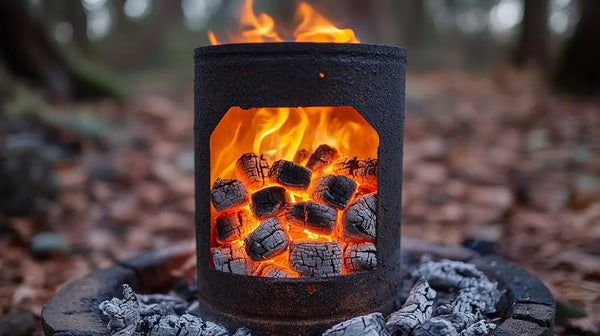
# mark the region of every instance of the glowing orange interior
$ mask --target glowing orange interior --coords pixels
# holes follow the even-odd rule
[[[337,149],[341,157],[377,158],[377,150],[379,142],[378,134],[366,120],[353,107],[347,106],[335,107],[304,107],[254,108],[246,110],[239,107],[230,108],[213,132],[210,139],[211,177],[211,185],[217,178],[226,179],[236,179],[235,164],[242,154],[253,152],[267,154],[275,161],[281,159],[292,161],[299,150],[304,149],[311,153],[321,144],[326,144]],[[319,235],[302,228],[284,222],[287,228],[289,241],[307,240],[320,241],[338,241],[344,248],[346,244],[343,237],[341,221],[342,216],[338,216],[338,222],[330,235]],[[275,264],[294,274],[289,267],[289,250],[282,254],[263,262]],[[289,191],[292,202],[305,201],[311,199],[306,191]],[[242,228],[245,235],[251,232],[260,224],[260,220],[254,218],[248,227]],[[243,246],[244,242],[240,239],[229,243],[234,246]],[[212,216],[213,230],[217,214],[216,210],[212,208]],[[212,233],[211,247],[220,246]],[[333,174],[331,166],[324,170],[322,174]],[[245,208],[250,209],[247,204]]]

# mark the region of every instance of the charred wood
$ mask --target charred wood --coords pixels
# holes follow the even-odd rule
[[[273,186],[258,191],[252,194],[250,207],[256,217],[260,219],[264,219],[278,215],[283,212],[286,205],[289,201],[289,196],[285,189],[277,186]]]
[[[342,158],[334,163],[334,174],[344,175],[355,179],[362,187],[366,187],[375,191],[377,187],[378,167],[378,159],[368,158],[360,160],[356,157],[350,157],[348,158]]]
[[[113,298],[110,300],[104,301],[99,305],[99,309],[109,318],[108,328],[113,336],[128,336],[133,334],[140,319],[139,307],[139,303],[135,294],[129,285],[123,283],[122,288],[123,299]]]
[[[309,158],[311,154],[308,150],[304,149],[301,149],[297,151],[294,157],[293,162],[299,165],[305,165]]]
[[[369,158],[358,161],[358,166],[354,174],[355,178],[361,186],[367,186],[376,189],[377,187],[378,172],[378,168],[377,159]]]
[[[274,265],[269,265],[264,268],[263,269],[261,275],[265,277],[280,278],[293,278],[294,276],[292,273],[285,269],[281,267]]]
[[[179,296],[167,294],[136,294],[140,307],[140,315],[145,316],[159,314],[163,315],[170,314],[182,314],[188,309],[189,303]]]
[[[252,336],[252,334],[250,330],[245,328],[240,328],[232,335],[235,336]]]
[[[401,309],[393,313],[387,318],[386,325],[393,335],[406,336],[410,336],[415,328],[420,324],[432,317],[433,309],[433,303],[437,293],[430,286],[425,278],[420,278],[411,289],[408,297]]]
[[[334,326],[323,333],[322,336],[389,336],[390,334],[386,328],[384,319],[381,313],[372,313],[372,314],[361,316],[345,321]]]
[[[236,170],[241,180],[242,180],[252,189],[260,189],[268,183],[269,176],[269,172],[271,161],[269,156],[265,154],[245,153],[236,161]]]
[[[350,177],[354,177],[354,173],[358,167],[358,161],[359,161],[357,157],[348,157],[346,158],[342,158],[336,161],[333,168],[335,174],[348,176]]]
[[[211,194],[211,200],[213,205],[217,211],[221,211],[241,206],[248,203],[248,190],[242,181],[233,179],[223,179],[217,178],[213,186]]]
[[[377,193],[372,193],[357,199],[351,204],[347,208],[343,215],[343,231],[346,238],[350,240],[375,242],[376,237],[376,224],[377,220],[376,216],[377,204]]]
[[[453,313],[469,313],[473,314],[482,313],[487,314],[496,312],[495,305],[502,293],[496,289],[496,283],[492,286],[487,286],[484,284],[479,286],[469,287],[460,289],[459,293],[452,302],[440,305],[436,310],[436,313],[446,314]]]
[[[358,185],[350,177],[339,175],[328,175],[319,178],[315,183],[314,189],[312,193],[312,198],[316,201],[341,210],[345,209],[353,195]]]
[[[448,260],[442,260],[438,262],[432,261],[421,263],[410,275],[415,278],[425,277],[432,287],[438,290],[447,291],[456,290],[464,288],[476,286],[480,283],[489,281],[483,272],[479,271],[474,265],[458,261]]]
[[[212,322],[203,320],[190,314],[183,314],[182,316],[170,315],[163,316],[157,315],[145,318],[140,325],[140,329],[145,335],[152,336],[224,336],[228,335],[227,330]]]
[[[278,184],[293,190],[307,190],[310,184],[312,174],[310,170],[293,162],[284,160],[279,160],[274,163],[269,172],[270,182]]]
[[[489,334],[492,330],[496,328],[496,324],[483,320],[481,320],[469,326],[468,328],[461,332],[459,336],[484,336]]]
[[[452,314],[447,314],[436,316],[438,318],[444,319],[450,322],[455,329],[459,332],[466,330],[470,326],[474,324],[482,318],[478,313],[478,315],[469,313],[450,313]]]
[[[290,223],[307,229],[312,232],[328,235],[333,231],[337,218],[337,211],[331,207],[311,201],[307,201],[305,202],[298,202],[294,204],[289,204],[286,206],[285,217]]]
[[[216,270],[234,274],[249,275],[254,274],[255,266],[252,260],[246,255],[244,250],[242,247],[226,246],[212,248],[211,251],[212,259]]]
[[[342,274],[342,246],[337,242],[324,242],[298,241],[291,243],[290,252],[290,267],[295,271],[299,273],[301,277],[313,278],[320,277],[324,277]]]
[[[203,320],[190,314],[184,313],[180,316],[173,314],[171,307],[173,302],[183,303],[187,306],[187,302],[181,298],[171,295],[154,294],[150,295],[136,295],[127,284],[123,284],[123,299],[115,298],[102,302],[98,308],[110,319],[108,324],[111,336],[129,336],[136,335],[159,336],[224,336],[228,334],[227,330],[212,322]]]
[[[459,335],[457,331],[450,322],[446,320],[441,318],[434,317],[430,319],[425,321],[421,324],[416,327],[412,335],[417,336],[438,336],[442,335],[447,336],[457,336]]]
[[[344,262],[348,271],[352,272],[356,272],[370,270],[377,268],[377,251],[375,245],[371,243],[349,243],[346,247],[344,253]]]
[[[251,215],[249,211],[245,209],[242,209],[237,211],[231,212],[221,213],[217,216],[215,225],[216,231],[217,240],[222,243],[226,242],[230,242],[234,240],[240,239],[242,236],[242,230],[245,225],[247,225]]]
[[[339,154],[336,149],[325,144],[321,144],[310,157],[307,162],[306,167],[312,171],[320,171],[330,166],[333,162],[339,158]]]
[[[458,293],[452,302],[441,304],[436,310],[436,314],[469,313],[494,313],[496,309],[495,306],[503,292],[497,289],[497,282],[492,282],[479,270],[474,265],[458,261],[447,260],[443,260],[439,262],[432,261],[423,263],[410,274],[414,277],[418,277],[423,276],[430,282],[432,287],[439,291],[452,292]]]
[[[253,261],[260,261],[269,259],[284,252],[288,246],[288,239],[282,224],[278,218],[270,218],[259,224],[257,228],[244,239],[246,253]]]

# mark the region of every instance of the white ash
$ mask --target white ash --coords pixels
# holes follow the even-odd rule
[[[425,278],[420,278],[412,288],[406,301],[401,309],[391,314],[388,318],[386,324],[387,328],[395,335],[412,335],[413,330],[419,325],[430,319],[432,317],[434,300],[436,296],[436,291],[431,288]]]
[[[472,264],[444,259],[440,261],[429,261],[420,263],[411,273],[411,277],[415,279],[423,277],[428,281],[432,288],[440,292],[445,292],[453,294],[452,301],[444,302],[443,301],[436,305],[436,315],[456,313],[488,314],[495,313],[496,309],[496,304],[504,292],[498,290],[498,284],[489,280],[484,273],[479,270]]]
[[[98,307],[109,319],[108,328],[112,336],[225,336],[230,334],[226,329],[212,322],[203,320],[186,312],[180,315],[176,314],[175,306],[181,304],[190,307],[187,301],[176,295],[164,295],[160,294],[146,295],[139,295],[142,300],[138,299],[138,295],[134,293],[129,285],[123,283],[123,299],[115,298],[102,302]]]
[[[490,280],[472,264],[448,260],[440,261],[422,261],[415,265],[406,265],[404,269],[409,271],[403,280],[403,287],[406,291],[409,285],[411,290],[398,293],[400,297],[406,297],[400,309],[389,315],[386,319],[379,312],[357,317],[338,324],[326,331],[322,336],[486,336],[497,326],[487,319],[496,311],[495,307],[503,293],[497,289],[498,284]],[[253,332],[244,328],[239,329],[234,333],[212,322],[197,317],[201,310],[194,291],[195,284],[187,283],[181,288],[171,293],[143,295],[135,294],[127,284],[123,285],[123,299],[115,298],[102,302],[98,308],[109,318],[108,328],[112,336],[251,336]]]
[[[352,335],[375,336],[391,336],[390,332],[386,328],[384,319],[382,313],[373,313],[371,314],[357,317],[343,322],[334,326],[323,333],[322,336],[348,336]]]

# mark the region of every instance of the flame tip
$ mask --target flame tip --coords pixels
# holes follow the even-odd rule
[[[348,28],[338,28],[306,2],[299,2],[296,8],[295,17],[301,22],[295,29],[293,34],[295,42],[339,43],[361,43],[356,37],[353,30]],[[230,37],[228,43],[245,43],[285,42],[278,32],[274,19],[267,14],[262,12],[257,15],[253,10],[253,0],[246,0],[240,9],[239,26],[239,30],[238,34]],[[223,44],[218,40],[213,32],[209,30],[208,35],[211,45]]]

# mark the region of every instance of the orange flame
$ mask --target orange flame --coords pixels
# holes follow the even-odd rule
[[[242,154],[249,152],[267,154],[274,160],[284,159],[292,161],[299,150],[304,149],[311,153],[321,144],[327,144],[337,149],[342,157],[356,156],[364,158],[369,157],[377,157],[377,149],[379,142],[378,134],[363,117],[353,107],[343,107],[254,108],[247,110],[237,107],[233,107],[227,112],[214,131],[210,138],[211,154],[211,181],[215,181],[217,177],[233,179],[237,178],[235,172],[235,163]],[[306,200],[306,195],[297,195]]]
[[[334,43],[360,43],[360,41],[356,38],[353,29],[340,29],[336,27],[323,16],[316,11],[311,6],[304,2],[300,2],[297,7],[296,16],[301,18],[302,21],[294,32],[295,40],[297,42],[311,42]]]
[[[361,43],[356,37],[352,29],[339,29],[311,6],[301,1],[297,6],[295,15],[301,22],[294,31],[295,42],[347,43]],[[253,0],[246,0],[241,9],[239,24],[239,32],[235,35],[230,35],[226,43],[252,43],[275,42],[283,42],[276,28],[273,18],[265,13],[261,13],[257,16],[253,10]],[[223,44],[215,35],[212,31],[208,31],[208,35],[211,45]]]
[[[320,145],[326,144],[337,149],[341,157],[376,158],[379,141],[378,134],[364,118],[352,106],[319,106],[315,107],[295,107],[253,108],[246,110],[239,107],[230,108],[213,132],[210,139],[211,181],[218,179],[238,179],[235,167],[238,158],[245,153],[253,153],[268,154],[273,161],[282,159],[292,161],[301,150],[311,153]],[[360,43],[351,29],[339,29],[307,3],[299,2],[296,11],[296,17],[299,23],[293,31],[293,39],[297,42],[344,43]],[[281,36],[272,17],[264,13],[256,15],[253,10],[253,0],[246,0],[241,9],[238,34],[229,35],[226,43],[244,43],[283,42]],[[342,225],[342,213],[339,211],[334,230],[329,234],[319,234],[295,225],[282,218],[290,241],[298,241],[339,242],[342,246],[346,246]],[[289,249],[281,254],[261,263],[257,272],[262,273],[265,267],[277,267],[296,277],[300,275],[289,267]],[[289,191],[292,203],[311,199],[309,191]],[[241,228],[244,236],[255,230],[260,221],[255,218]],[[211,30],[208,34],[211,45],[223,44]],[[322,172],[313,174],[313,182],[319,174],[332,174],[334,168],[330,166]],[[227,243],[232,246],[241,247],[245,244],[243,238]],[[314,77],[325,78],[327,73],[315,71]],[[213,222],[216,217],[216,210],[212,209]],[[244,205],[245,210],[250,211],[250,205]],[[343,274],[348,273],[344,265]]]

